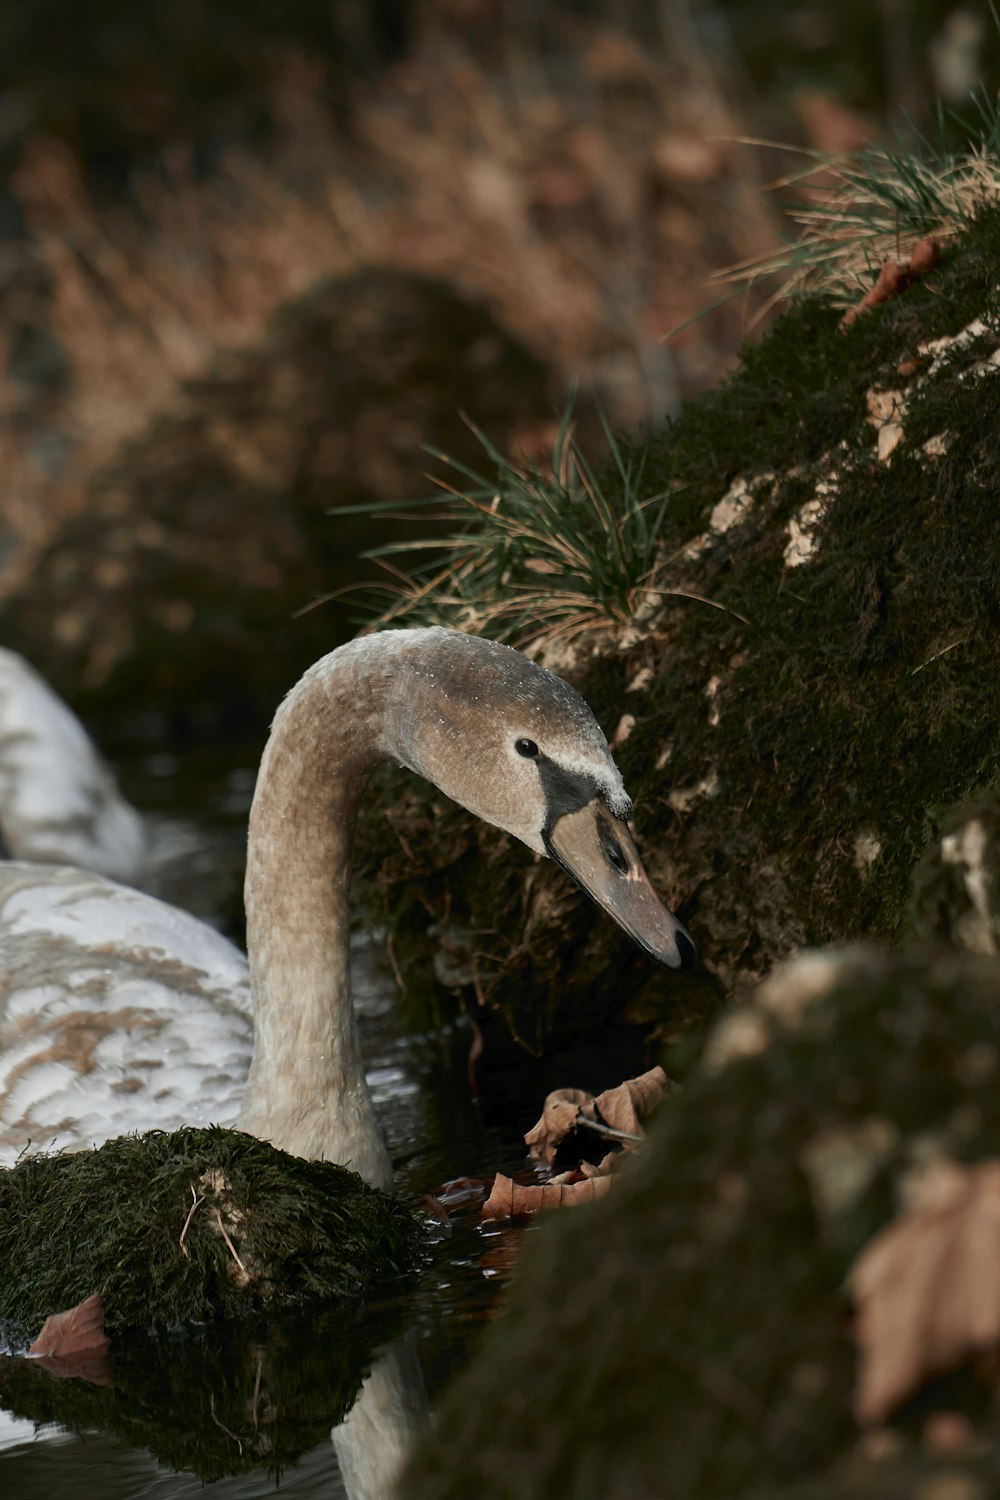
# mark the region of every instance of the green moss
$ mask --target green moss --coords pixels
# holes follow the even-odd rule
[[[0,1176],[0,1322],[12,1340],[31,1338],[49,1314],[69,1308],[96,1291],[102,1294],[107,1329],[160,1330],[299,1304],[305,1299],[337,1300],[359,1298],[415,1266],[420,1236],[410,1211],[338,1164],[294,1158],[242,1132],[212,1128],[120,1137],[91,1152],[27,1157]]]
[[[542,1221],[525,1249],[506,1309],[445,1406],[404,1487],[411,1500],[448,1500],[458,1496],[630,1500],[639,1495],[704,1500],[778,1494],[780,1486],[820,1476],[857,1437],[849,1411],[854,1364],[843,1281],[853,1258],[896,1210],[904,1175],[935,1151],[969,1162],[1000,1154],[1000,974],[994,961],[954,953],[891,955],[855,949],[844,956],[828,997],[806,1009],[795,1031],[766,1020],[770,1038],[764,1052],[694,1078],[657,1124],[645,1157],[608,1200]],[[904,1435],[928,1409],[962,1410],[987,1442],[1000,1437],[995,1406],[959,1373],[899,1414]],[[847,1155],[856,1170],[838,1177],[835,1167]]]

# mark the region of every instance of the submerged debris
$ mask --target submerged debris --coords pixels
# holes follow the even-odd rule
[[[498,1172],[480,1215],[483,1220],[502,1220],[534,1213],[545,1208],[572,1206],[604,1196],[610,1189],[619,1158],[640,1148],[645,1137],[643,1123],[675,1087],[661,1068],[657,1066],[636,1078],[629,1079],[595,1097],[582,1089],[564,1088],[553,1091],[545,1098],[542,1117],[524,1138],[533,1160],[560,1169],[549,1181],[522,1184]]]

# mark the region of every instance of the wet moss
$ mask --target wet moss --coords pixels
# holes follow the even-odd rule
[[[12,1341],[31,1339],[49,1314],[72,1307],[95,1291],[102,1293],[107,1330],[162,1330],[296,1306],[308,1299],[331,1301],[362,1298],[413,1268],[419,1255],[420,1235],[410,1210],[339,1165],[292,1157],[245,1133],[213,1127],[119,1137],[92,1151],[26,1157],[0,1176],[0,1325]]]
[[[803,1010],[792,1027],[759,1010],[766,1033],[765,1050],[696,1076],[654,1129],[646,1157],[608,1200],[542,1221],[526,1246],[505,1312],[491,1329],[473,1366],[445,1402],[436,1431],[415,1461],[404,1491],[415,1500],[442,1500],[479,1493],[495,1500],[549,1496],[694,1500],[779,1494],[783,1485],[818,1481],[858,1439],[849,1408],[854,1365],[843,1280],[854,1257],[897,1209],[904,1175],[937,1151],[967,1163],[1000,1153],[1000,978],[995,961],[964,954],[924,951],[902,956],[857,948],[827,960],[835,974],[825,997]],[[961,1371],[918,1396],[896,1419],[904,1441],[934,1408],[964,1412],[985,1444],[1000,1439],[995,1403]]]

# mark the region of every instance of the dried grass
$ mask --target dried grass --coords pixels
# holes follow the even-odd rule
[[[1000,120],[983,105],[983,125],[967,151],[955,155],[929,149],[924,156],[878,147],[839,157],[811,151],[804,171],[773,184],[780,191],[793,186],[807,194],[805,201],[790,205],[787,212],[800,231],[798,238],[776,253],[748,259],[716,273],[718,282],[753,286],[775,276],[780,284],[765,306],[805,293],[818,293],[845,310],[855,304],[870,288],[881,267],[889,260],[904,261],[928,235],[943,242],[968,228],[982,208],[1000,201]]]

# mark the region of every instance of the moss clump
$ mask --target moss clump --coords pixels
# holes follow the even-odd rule
[[[28,1157],[0,1176],[0,1321],[13,1341],[32,1337],[49,1314],[73,1306],[96,1290],[102,1294],[107,1329],[160,1330],[299,1304],[305,1299],[355,1299],[413,1268],[419,1253],[419,1231],[408,1209],[338,1164],[295,1158],[245,1133],[213,1127],[117,1137],[94,1151]]]
[[[858,948],[829,956],[827,994],[796,1013],[787,975],[784,1005],[794,1024],[782,1025],[775,1005],[757,1013],[765,1050],[696,1076],[654,1130],[646,1157],[605,1202],[542,1222],[526,1251],[505,1313],[489,1332],[477,1360],[445,1403],[435,1435],[417,1457],[404,1489],[411,1500],[443,1500],[475,1494],[531,1500],[544,1496],[709,1500],[778,1493],[779,1486],[821,1476],[857,1435],[849,1411],[854,1365],[843,1285],[852,1258],[896,1212],[903,1175],[936,1151],[966,1162],[1000,1155],[1000,973],[994,960],[953,953],[895,956]],[[965,1412],[985,1441],[1000,1438],[996,1409],[957,1378],[932,1404]]]

